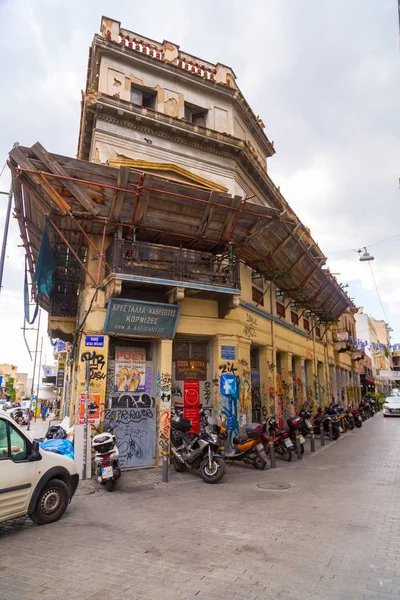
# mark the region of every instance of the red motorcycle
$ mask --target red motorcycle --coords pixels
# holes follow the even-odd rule
[[[357,428],[361,428],[363,419],[362,416],[361,411],[357,409],[352,409],[351,405],[348,406],[350,407],[348,407],[352,414],[354,418],[354,423]]]
[[[287,430],[283,430],[279,428],[278,423],[274,415],[267,419],[269,420],[263,422],[263,433],[261,437],[261,440],[266,448],[269,447],[269,439],[268,435],[272,437],[274,444],[274,448],[275,452],[279,457],[288,462],[292,461],[292,453],[296,450]]]

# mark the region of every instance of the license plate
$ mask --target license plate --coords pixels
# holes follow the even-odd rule
[[[113,477],[113,470],[112,466],[105,466],[107,467],[102,467],[101,471],[102,475],[102,479],[109,479]]]
[[[288,438],[287,438],[283,440],[285,444],[287,447],[292,448],[293,446],[293,445],[292,441]]]
[[[362,421],[362,417],[359,415],[358,414],[357,419],[360,421]]]
[[[344,430],[342,426],[339,426],[339,432],[342,433],[344,432]]]
[[[305,439],[301,434],[300,436],[300,442],[301,444],[305,443]]]
[[[262,443],[258,443],[256,446],[256,449],[260,452],[264,450],[264,447]]]

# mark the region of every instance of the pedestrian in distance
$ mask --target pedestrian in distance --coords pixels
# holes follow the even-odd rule
[[[46,405],[43,405],[41,409],[41,413],[42,419],[44,422],[46,419],[48,408]]]

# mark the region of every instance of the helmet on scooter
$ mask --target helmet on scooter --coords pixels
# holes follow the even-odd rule
[[[94,436],[92,443],[92,447],[96,453],[103,454],[111,453],[113,449],[115,444],[113,435],[108,432]]]

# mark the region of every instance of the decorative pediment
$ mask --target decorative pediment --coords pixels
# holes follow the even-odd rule
[[[204,178],[172,163],[163,163],[139,160],[130,158],[121,154],[117,154],[116,158],[107,161],[107,165],[118,168],[119,166],[130,167],[142,172],[152,173],[160,177],[173,181],[184,183],[189,183],[192,185],[196,185],[204,189],[215,190],[223,193],[229,191],[226,187]]]

